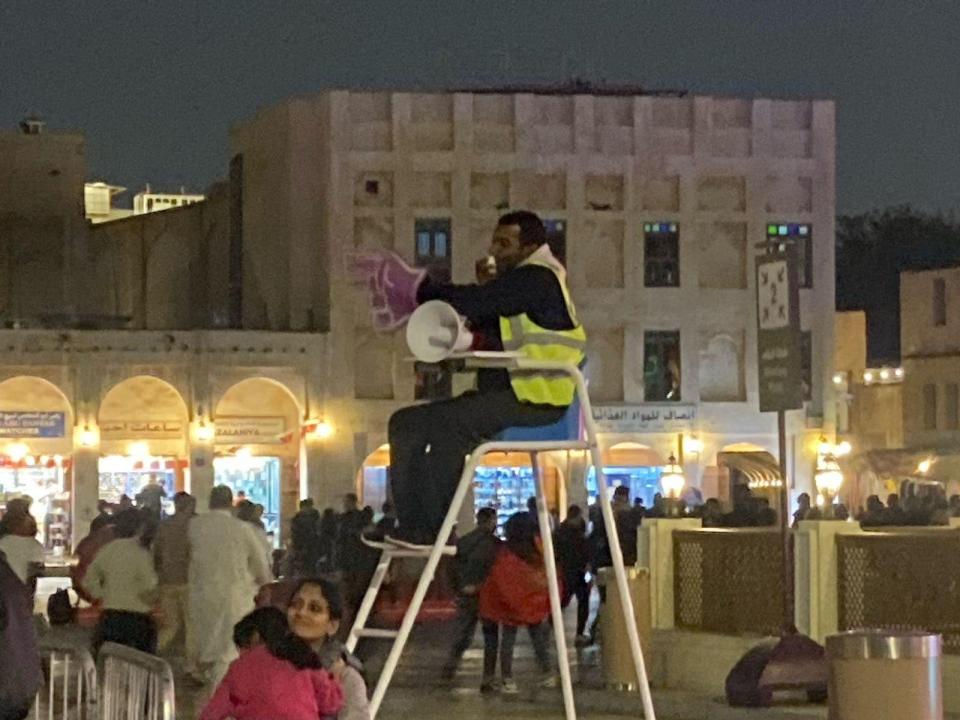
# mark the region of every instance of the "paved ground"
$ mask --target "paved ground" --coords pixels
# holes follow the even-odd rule
[[[479,693],[482,659],[478,631],[477,642],[466,654],[458,676],[452,684],[440,681],[438,671],[444,659],[450,631],[449,626],[436,625],[416,630],[378,718],[385,720],[415,719],[422,720],[486,720],[493,717],[520,720],[564,717],[561,691],[537,689],[533,682],[536,677],[531,649],[521,633],[516,651],[515,674],[521,693],[515,697],[486,696]],[[657,717],[664,720],[825,720],[826,708],[807,704],[783,705],[765,711],[728,708],[721,698],[712,698],[679,691],[654,691],[654,701]],[[639,695],[602,689],[596,647],[584,651],[570,652],[579,717],[588,720],[605,720],[628,717],[643,717]],[[180,657],[167,657],[173,668],[177,683],[177,719],[195,720],[210,690],[191,687],[183,681]],[[376,645],[359,648],[366,660],[368,677],[374,682],[383,659],[385,644]],[[56,638],[79,644],[88,643],[89,631],[72,627],[51,630]]]

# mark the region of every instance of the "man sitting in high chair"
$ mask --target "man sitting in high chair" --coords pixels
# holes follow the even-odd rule
[[[479,369],[476,388],[455,398],[402,408],[391,416],[388,430],[391,452],[390,483],[399,521],[398,540],[431,545],[440,529],[464,467],[466,454],[509,427],[552,425],[562,418],[575,396],[575,383],[567,374],[497,369]],[[381,263],[393,263],[392,267],[375,269],[392,290],[408,294],[411,307],[433,300],[444,300],[466,319],[476,335],[483,337],[483,350],[514,351],[532,358],[582,363],[586,337],[568,290],[565,269],[550,251],[543,222],[531,211],[515,211],[499,217],[489,251],[496,264],[487,283],[460,285],[432,281],[423,270],[411,269],[394,256],[381,255]]]

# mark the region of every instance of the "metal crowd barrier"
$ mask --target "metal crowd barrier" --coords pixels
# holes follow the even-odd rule
[[[161,658],[115,643],[105,643],[98,654],[100,720],[175,720],[175,696],[173,675],[169,664]]]
[[[70,644],[41,641],[40,648],[43,664],[45,687],[38,692],[32,716],[36,720],[44,717],[48,720],[95,720],[97,703],[97,671],[92,657],[86,648]]]

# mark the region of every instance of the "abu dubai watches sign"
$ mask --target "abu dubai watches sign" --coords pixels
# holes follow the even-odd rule
[[[652,404],[592,406],[593,418],[600,432],[615,433],[673,431],[688,429],[696,419],[696,404],[667,403],[663,404]]]
[[[60,438],[65,436],[65,413],[61,412],[29,411],[0,411],[0,437],[13,438]]]

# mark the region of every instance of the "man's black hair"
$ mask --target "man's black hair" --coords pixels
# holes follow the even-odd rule
[[[498,221],[498,226],[518,225],[520,229],[519,238],[521,245],[530,245],[539,246],[547,242],[545,226],[539,216],[532,212],[524,210],[518,210],[502,215]]]
[[[476,518],[478,524],[492,520],[496,520],[497,515],[495,509],[491,507],[482,507],[477,511]]]

